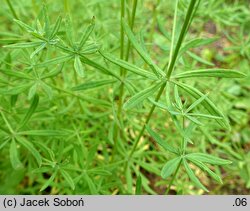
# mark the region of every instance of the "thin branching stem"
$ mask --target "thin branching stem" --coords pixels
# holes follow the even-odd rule
[[[178,55],[179,50],[183,41],[187,28],[191,19],[195,4],[196,0],[191,0],[188,9],[183,26],[182,27],[181,33],[178,39],[173,55],[170,62],[171,62],[167,71],[167,79],[169,79],[175,65],[176,59]],[[135,141],[131,151],[128,157],[128,163],[129,161],[133,155],[139,142],[139,141],[144,133],[146,126],[146,124],[148,124],[154,111],[156,106],[154,105],[153,104],[147,116],[146,120],[141,129],[138,136]],[[165,88],[167,83],[163,83],[163,84],[159,91],[155,100],[157,103],[160,98]],[[127,165],[127,164],[126,164],[125,169],[126,171]]]
[[[122,79],[120,88],[119,93],[118,108],[117,112],[117,116],[119,121],[122,122],[122,108],[123,104],[124,88],[124,80],[126,76],[127,71],[123,68],[121,68],[120,71],[120,75]],[[120,58],[123,59],[124,57],[124,30],[122,26],[122,19],[124,18],[125,14],[125,1],[123,0],[121,2],[121,27],[120,31],[121,35],[121,39]],[[134,0],[133,2],[132,17],[131,15],[130,27],[132,31],[133,29],[137,5],[137,0]],[[116,124],[114,134],[114,142],[115,146],[114,147],[112,161],[116,150],[118,137],[119,133],[118,132],[118,127]],[[131,48],[131,44],[129,40],[127,46],[127,47],[125,55],[125,60],[128,61],[129,57],[130,50]]]
[[[173,183],[176,177],[181,165],[182,161],[180,161],[174,174],[171,180],[165,193],[167,196]]]

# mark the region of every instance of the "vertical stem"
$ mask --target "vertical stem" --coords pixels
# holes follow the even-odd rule
[[[181,165],[182,161],[182,159],[179,163],[177,168],[174,174],[174,175],[171,180],[165,193],[166,195],[168,194],[173,183],[176,177]],[[182,155],[185,155],[185,140],[184,136],[181,143],[181,147]],[[185,129],[185,118],[183,115],[182,122],[183,132]]]
[[[140,131],[139,135],[138,135],[136,140],[133,145],[132,149],[129,155],[127,160],[129,161],[125,163],[125,171],[128,165],[128,163],[134,153],[139,142],[145,130],[146,126],[150,120],[151,117],[155,109],[156,105],[153,105],[150,110],[146,118],[146,120],[144,124],[143,125],[142,129]],[[167,83],[165,82],[161,87],[155,99],[155,100],[157,103],[159,99],[163,92],[165,88]]]
[[[123,101],[124,89],[124,85],[123,81],[127,73],[125,69],[121,68],[120,71],[120,75],[122,79],[122,81],[119,92],[118,108],[117,112],[117,116],[119,121],[122,121],[122,111]],[[121,41],[120,58],[123,59],[124,59],[124,31],[122,25],[122,20],[125,16],[125,1],[123,0],[121,0],[121,12],[120,33],[121,33],[120,37]],[[132,31],[133,29],[134,23],[137,5],[137,0],[134,0],[133,2],[132,17],[131,15],[130,27]],[[112,159],[113,160],[115,152],[117,147],[118,133],[118,128],[116,124],[114,134],[114,148],[113,152]],[[131,44],[129,40],[128,42],[125,56],[125,60],[128,61],[129,57],[130,50],[131,48]]]
[[[182,27],[181,33],[178,39],[171,62],[167,71],[167,79],[169,79],[173,70],[179,50],[181,46],[184,36],[192,16],[192,12],[193,12],[196,0],[191,0],[185,19],[184,23]],[[140,132],[138,136],[128,157],[128,163],[129,161],[133,155],[138,144],[140,139],[142,136],[145,130],[146,124],[149,122],[154,110],[156,106],[154,105],[153,104],[147,116],[146,121],[142,127]],[[164,83],[159,91],[155,100],[157,102],[160,98],[167,83]],[[125,171],[127,167],[127,162],[125,165]]]
[[[120,21],[120,59],[123,59],[124,57],[124,30],[122,26],[122,20],[125,16],[125,0],[121,0],[121,4]],[[119,130],[118,125],[115,124],[114,133],[114,146],[112,154],[112,157],[111,159],[113,162],[115,154],[117,149],[118,141],[118,135]],[[120,90],[118,102],[118,109],[117,114],[118,122],[121,118],[122,102],[122,98],[121,93],[122,95],[124,91],[121,88]],[[120,68],[120,75],[122,75],[124,70],[122,69],[124,68]]]
[[[182,161],[182,159],[179,163],[177,168],[174,174],[174,175],[171,180],[165,193],[167,195],[168,194],[173,183],[176,177],[181,165]]]
[[[182,43],[187,30],[190,24],[190,21],[192,17],[192,15],[194,8],[196,0],[191,0],[185,19],[181,32],[178,39],[173,56],[171,59],[169,67],[167,71],[167,78],[169,79],[173,70],[178,54]]]

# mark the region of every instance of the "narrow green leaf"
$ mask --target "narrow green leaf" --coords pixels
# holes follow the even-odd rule
[[[193,53],[189,51],[186,53],[193,59],[200,63],[210,66],[216,66],[214,64],[204,59],[196,54]]]
[[[232,78],[241,78],[246,77],[246,75],[240,72],[235,70],[223,69],[201,69],[199,70],[185,71],[185,72],[177,74],[178,75],[173,76],[173,78],[177,78],[178,79],[182,78],[199,77],[215,77]]]
[[[231,161],[219,158],[208,154],[202,153],[192,153],[185,156],[189,159],[199,160],[201,162],[217,165],[227,165],[232,163]]]
[[[207,118],[214,119],[222,119],[222,117],[210,115],[197,113],[189,113],[189,116],[194,116]]]
[[[133,184],[132,173],[130,167],[129,166],[126,170],[125,174],[126,180],[128,194],[129,193],[133,194],[132,193]]]
[[[49,33],[49,29],[50,23],[47,11],[46,5],[43,5],[42,14],[44,19],[45,27],[44,26],[45,30],[45,34],[47,35],[48,38]]]
[[[25,41],[21,38],[6,38],[4,39],[0,39],[0,44],[2,45],[6,45],[6,46],[11,44],[16,43],[23,41]]]
[[[2,47],[9,48],[15,48],[13,49],[19,48],[23,49],[24,48],[30,48],[39,46],[43,44],[44,43],[40,41],[38,42],[32,42],[18,43],[7,45],[6,45]]]
[[[193,181],[196,186],[207,192],[209,192],[207,188],[204,186],[203,185],[195,175],[194,173],[189,166],[186,160],[187,159],[183,159],[183,163],[187,173],[191,181]]]
[[[1,144],[0,145],[0,151],[10,140],[10,138],[8,137],[4,139],[3,139]]]
[[[34,83],[33,86],[30,87],[28,95],[28,99],[30,100],[35,96],[37,89],[37,83]]]
[[[0,112],[6,126],[7,126],[8,130],[0,128],[7,133],[8,135],[9,133],[9,132],[13,134],[14,132],[14,131],[9,121],[6,117],[3,111],[0,109]]]
[[[39,101],[39,96],[37,95],[35,95],[30,106],[30,107],[27,112],[20,124],[20,127],[19,128],[23,127],[25,124],[26,126],[26,124],[34,113],[38,105]]]
[[[169,160],[163,167],[161,173],[162,178],[166,179],[168,177],[174,173],[180,163],[181,161],[182,163],[182,158],[180,157],[176,157],[176,158]]]
[[[185,115],[185,117],[186,117],[193,122],[198,125],[203,126],[203,124],[196,118],[189,115]]]
[[[201,38],[196,38],[194,39],[193,39],[183,44],[183,45],[180,50],[179,55],[183,54],[183,53],[192,48],[194,48],[210,44],[211,43],[216,41],[217,40],[219,39],[217,38],[205,38],[207,39]]]
[[[75,185],[73,180],[69,174],[68,173],[68,172],[62,169],[60,169],[60,172],[64,178],[71,188],[73,191],[75,189]]]
[[[126,102],[125,103],[123,106],[123,108],[127,110],[128,109],[130,109],[134,107],[140,103],[144,100],[149,97],[156,92],[159,88],[161,84],[162,83],[158,83],[158,84],[152,86],[148,88],[141,91],[133,96]]]
[[[32,173],[36,174],[45,173],[49,172],[51,169],[51,167],[44,166],[33,170],[32,169]]]
[[[23,164],[21,162],[19,158],[17,147],[15,140],[16,139],[12,139],[10,146],[10,151],[9,149],[10,156],[10,160],[13,167],[13,168],[17,170],[23,168]]]
[[[34,79],[27,74],[22,71],[7,70],[1,69],[0,72],[6,75],[11,76],[18,78],[31,80]]]
[[[139,44],[130,28],[127,23],[126,23],[124,19],[122,19],[122,25],[126,34],[127,34],[128,38],[134,47],[143,59],[149,66],[153,71],[157,77],[163,77],[163,78],[167,75],[156,65],[155,64],[147,53],[147,52],[144,51],[143,47]]]
[[[107,79],[105,80],[93,81],[87,82],[72,88],[72,91],[79,91],[91,89],[99,87],[110,84],[112,84],[116,82],[116,80],[111,80]]]
[[[212,115],[222,117],[222,119],[216,119],[216,120],[221,126],[225,128],[230,129],[230,125],[229,125],[228,121],[223,114],[215,105],[207,96],[201,103],[204,108]],[[178,85],[180,87],[186,92],[196,99],[198,99],[203,96],[205,95],[195,88],[185,84],[178,82],[174,81],[174,83]]]
[[[176,84],[174,87],[174,95],[175,101],[179,109],[182,109],[183,105],[182,107],[182,101],[179,95],[178,88],[178,87]]]
[[[36,149],[31,142],[28,141],[24,138],[20,136],[16,136],[17,141],[22,145],[33,155],[37,162],[40,167],[42,163],[42,158],[40,154]]]
[[[83,62],[86,64],[87,64],[95,68],[104,74],[111,75],[115,77],[116,78],[121,81],[120,76],[110,70],[98,63],[94,61],[89,59],[82,54],[80,54],[81,60]]]
[[[163,141],[159,135],[155,132],[147,125],[146,124],[146,128],[149,133],[157,143],[161,146],[166,150],[175,154],[178,154],[178,152],[175,148],[170,145],[165,141]]]
[[[42,82],[41,84],[40,82],[41,87],[47,95],[50,100],[53,98],[53,92],[51,87],[46,84],[47,83]]]
[[[191,161],[191,162],[197,166],[202,170],[208,173],[213,179],[222,184],[223,183],[219,175],[218,175],[211,170],[204,164],[198,160],[193,159],[189,157],[186,157],[187,159]]]
[[[51,185],[55,178],[58,172],[58,170],[55,170],[49,179],[45,182],[43,186],[41,187],[40,192],[44,190],[50,185]]]
[[[161,175],[161,171],[160,170],[155,164],[149,163],[148,163],[145,161],[136,160],[135,162],[138,164],[139,164],[139,166],[147,171],[156,174],[154,175],[159,175],[159,176]]]
[[[33,52],[32,53],[30,56],[31,59],[46,47],[47,43],[45,42],[43,43]]]
[[[19,20],[15,19],[14,18],[14,22],[16,22],[19,26],[25,30],[30,33],[30,32],[34,32],[35,30],[35,29],[26,24]]]
[[[0,94],[5,95],[16,95],[22,93],[28,89],[29,87],[30,89],[31,83],[27,83],[29,84],[18,85],[20,86],[16,86],[13,88],[9,89],[5,90],[7,89],[1,89],[0,87]]]
[[[62,18],[60,15],[57,19],[57,20],[53,29],[50,35],[50,39],[53,39],[57,34],[59,30],[61,24]]]
[[[187,108],[185,112],[188,113],[190,111],[202,102],[208,95],[209,94],[206,94],[204,95],[198,99]]]
[[[102,176],[111,176],[112,174],[110,171],[102,169],[95,168],[95,169],[88,170],[89,175],[90,174],[94,174]]]
[[[77,73],[80,77],[84,77],[84,68],[81,61],[79,57],[79,55],[75,55],[74,66],[75,69]]]
[[[24,135],[39,136],[67,136],[69,133],[67,131],[59,130],[31,130],[27,131],[22,131],[17,134]]]
[[[86,28],[85,32],[84,32],[80,42],[79,49],[83,49],[82,48],[86,42],[93,30],[95,25],[95,18],[93,17],[91,22],[87,28]]]
[[[64,66],[64,62],[58,69],[57,67],[52,71],[48,73],[44,74],[43,74],[41,78],[44,79],[48,78],[52,78],[56,76],[60,73],[62,72]]]
[[[91,54],[96,53],[99,49],[100,47],[101,46],[95,43],[90,43],[92,44],[83,47],[81,51],[82,54],[86,55],[87,54]]]
[[[95,185],[91,178],[87,175],[89,174],[85,174],[84,177],[87,183],[90,190],[91,194],[97,194],[98,193]]]
[[[137,178],[136,183],[136,187],[135,194],[137,195],[141,195],[142,193],[142,180],[140,174]]]
[[[104,54],[100,52],[106,59],[115,64],[131,72],[146,78],[153,80],[158,80],[158,78],[153,74],[132,64],[123,60],[119,59],[115,57],[110,54]]]
[[[62,63],[62,62],[66,62],[67,61],[73,57],[72,55],[67,55],[59,57],[49,60],[48,60],[42,63],[34,65],[37,67],[46,67],[50,65],[54,65],[57,64],[55,65]]]

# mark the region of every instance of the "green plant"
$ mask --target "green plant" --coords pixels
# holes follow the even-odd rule
[[[0,92],[2,101],[0,109],[1,115],[0,136],[2,140],[0,148],[5,155],[8,150],[11,166],[23,175],[23,169],[29,173],[29,184],[40,183],[31,192],[46,191],[50,193],[62,193],[64,184],[68,187],[65,192],[98,194],[125,193],[131,194],[154,193],[142,169],[162,177],[167,195],[178,178],[180,170],[201,190],[208,191],[192,169],[200,169],[217,182],[222,183],[219,166],[230,164],[231,161],[214,156],[195,147],[197,139],[194,134],[198,133],[205,137],[209,136],[206,126],[213,125],[215,130],[230,130],[230,125],[227,117],[209,97],[209,93],[199,88],[199,83],[194,84],[193,80],[201,81],[205,78],[243,78],[246,74],[227,68],[205,68],[214,65],[192,52],[194,48],[201,47],[213,43],[218,38],[190,38],[188,32],[200,4],[200,0],[176,0],[174,16],[171,33],[167,32],[162,21],[158,19],[160,0],[153,8],[154,17],[149,35],[142,31],[139,35],[139,41],[134,30],[140,1],[131,1],[120,0],[119,36],[115,37],[108,36],[108,42],[104,42],[98,16],[91,14],[92,20],[88,16],[87,24],[81,24],[80,30],[74,24],[69,2],[65,1],[64,9],[66,13],[65,17],[58,16],[53,25],[49,19],[46,5],[44,5],[32,24],[24,23],[9,0],[6,2],[13,14],[18,33],[4,34],[1,42],[6,52],[1,62],[0,71],[2,76]],[[162,54],[156,56],[153,52],[154,46],[148,47],[145,36],[149,42],[153,42],[156,24],[169,45]],[[162,117],[154,116],[156,110],[161,111]],[[152,118],[158,123],[151,126]],[[167,128],[163,127],[165,121],[169,124]],[[160,127],[161,133],[153,128]],[[164,151],[157,150],[159,145]],[[141,114],[146,114],[144,119]]]

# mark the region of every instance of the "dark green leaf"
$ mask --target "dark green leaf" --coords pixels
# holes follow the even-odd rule
[[[159,135],[155,132],[147,125],[146,124],[146,128],[149,133],[157,143],[161,146],[166,150],[175,154],[178,154],[178,152],[175,148],[170,145],[165,141],[163,141]]]
[[[35,29],[26,24],[19,20],[15,19],[14,20],[19,26],[25,30],[30,33],[31,32],[35,31]]]
[[[75,185],[73,180],[69,174],[68,173],[68,172],[62,169],[60,169],[60,171],[62,175],[71,188],[72,189],[74,190],[75,189]]]
[[[109,54],[105,54],[101,53],[106,59],[115,64],[135,74],[153,80],[158,80],[158,78],[153,74],[132,64],[123,60],[116,58],[113,56]]]
[[[163,167],[161,171],[161,174],[162,178],[166,179],[168,177],[174,173],[177,168],[180,164],[181,161],[182,163],[182,159],[181,157],[177,157],[173,159],[168,161]]]
[[[217,165],[227,165],[232,163],[231,161],[219,158],[208,154],[200,153],[192,153],[187,155],[186,156],[186,157],[192,159],[197,160],[201,162]]]
[[[29,120],[34,113],[38,105],[39,101],[39,96],[37,95],[35,95],[30,106],[30,107],[24,117],[20,124],[20,128],[24,126]]]
[[[182,78],[199,77],[215,77],[232,78],[241,78],[246,77],[246,75],[240,72],[235,70],[223,69],[201,69],[199,70],[185,71],[185,72],[177,74],[178,75],[173,76],[173,78],[178,78],[178,79]]]
[[[86,29],[82,37],[80,42],[79,49],[81,49],[84,45],[92,32],[94,28],[95,24],[95,18],[93,17],[91,22],[87,28]]]
[[[12,139],[10,146],[10,151],[9,149],[10,156],[10,160],[13,167],[13,168],[17,170],[18,169],[19,169],[23,168],[23,164],[21,162],[19,158],[17,147],[15,139]]]
[[[195,175],[194,173],[189,166],[186,160],[184,159],[183,158],[183,163],[187,173],[191,181],[193,181],[196,186],[207,192],[209,192],[207,188],[203,186],[203,185]]]
[[[40,154],[36,149],[31,142],[28,141],[24,138],[20,136],[16,136],[17,141],[22,145],[33,155],[37,162],[40,167],[42,163],[42,158]]]
[[[72,91],[79,91],[91,89],[99,87],[110,84],[114,84],[113,83],[117,81],[115,80],[110,80],[109,79],[105,80],[93,81],[87,82],[72,88]]]
[[[50,35],[50,39],[53,39],[57,34],[59,30],[61,24],[62,18],[60,15],[57,19],[56,23]]]
[[[31,130],[27,131],[22,131],[17,134],[24,135],[39,136],[67,136],[69,133],[67,131],[59,130]]]
[[[34,42],[18,43],[12,44],[3,46],[3,47],[10,48],[22,48],[20,49],[25,48],[30,48],[39,46],[43,44],[44,43],[40,41],[38,42]]]
[[[212,115],[222,117],[222,119],[216,119],[216,120],[222,127],[230,129],[230,125],[229,125],[228,121],[223,114],[215,105],[207,96],[201,103],[204,108]],[[201,97],[205,95],[195,88],[185,84],[178,82],[175,81],[174,83],[178,85],[180,87],[186,92],[196,99],[202,98]]]
[[[51,185],[55,178],[58,172],[56,169],[51,176],[44,184],[41,188],[40,191],[42,191],[46,189],[49,185]]]
[[[163,78],[167,75],[156,65],[155,64],[147,53],[147,52],[144,51],[143,47],[139,44],[130,28],[124,20],[123,18],[122,23],[122,25],[126,34],[127,34],[128,38],[134,47],[143,59],[149,66],[153,71],[157,77],[163,77]]]
[[[79,55],[75,55],[74,66],[75,69],[78,75],[78,76],[83,77],[84,77],[84,66],[83,66],[81,61],[79,57]]]
[[[161,84],[162,83],[158,83],[158,84],[152,86],[148,88],[141,91],[130,98],[123,106],[123,108],[127,110],[128,109],[130,109],[134,107],[140,103],[147,98],[153,95],[159,88]]]
[[[137,195],[141,195],[142,193],[142,180],[140,174],[137,178],[136,183],[136,187],[135,194]]]
[[[191,162],[197,166],[202,170],[207,172],[213,179],[222,184],[222,180],[221,180],[220,176],[219,176],[216,174],[211,170],[204,164],[198,160],[193,159],[189,157],[190,158],[186,157],[187,159],[191,161]]]

